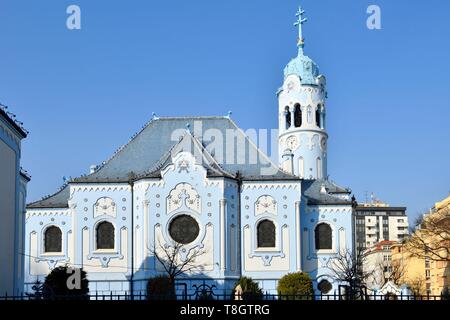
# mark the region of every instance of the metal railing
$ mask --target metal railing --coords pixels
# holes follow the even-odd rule
[[[25,293],[18,295],[10,295],[6,294],[0,297],[0,301],[80,301],[84,300],[99,301],[110,301],[114,300],[131,301],[143,301],[147,300],[152,301],[172,300],[187,301],[240,301],[244,300],[249,301],[335,301],[431,301],[450,300],[450,296],[442,295],[378,295],[374,294],[363,297],[354,298],[344,295],[335,294],[323,295],[297,295],[261,294],[260,295],[250,294],[234,295],[230,294],[218,294],[208,291],[178,294],[156,296],[148,297],[145,291],[133,292],[135,293],[126,292],[122,294],[118,294],[111,292],[107,294],[96,292],[89,293],[88,295],[65,295],[38,296],[31,294]]]

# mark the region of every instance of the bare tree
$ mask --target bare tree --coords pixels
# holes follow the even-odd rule
[[[378,265],[374,268],[378,268],[378,270],[381,270],[380,275],[382,276],[377,277],[377,284],[382,288],[389,280],[397,285],[401,284],[401,282],[406,273],[407,269],[405,264],[400,263],[400,261],[390,261],[388,265],[384,261],[380,261]]]
[[[398,261],[393,261],[395,262],[391,262],[390,270],[388,270],[387,281],[391,281],[396,284],[399,285],[401,281],[405,275],[407,270],[406,264],[404,264]]]
[[[163,267],[172,284],[178,276],[184,273],[188,273],[203,270],[205,266],[198,263],[197,259],[207,252],[205,250],[197,248],[192,249],[182,258],[182,253],[186,250],[184,245],[173,240],[171,243],[165,244],[158,243],[158,245],[153,245],[149,250],[150,252]]]
[[[412,255],[422,259],[428,258],[435,261],[450,261],[450,208],[445,208],[425,216],[420,223],[413,234],[406,240],[405,244],[406,248]]]
[[[407,285],[411,290],[413,294],[418,295],[422,295],[426,292],[424,292],[424,287],[425,281],[423,277],[419,277],[419,276],[415,278],[410,280],[406,283]]]
[[[354,251],[347,249],[341,250],[332,258],[328,260],[327,267],[331,272],[331,276],[338,282],[346,283],[350,291],[350,298],[353,299],[359,295],[363,294],[363,291],[366,287],[366,282],[372,275],[374,271],[364,268],[366,257],[362,248],[358,248]]]

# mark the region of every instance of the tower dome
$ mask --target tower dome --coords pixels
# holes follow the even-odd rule
[[[300,79],[301,83],[304,85],[317,85],[317,79],[320,74],[318,66],[312,59],[307,56],[303,54],[303,50],[299,51],[298,56],[291,60],[284,69],[284,76],[285,78],[292,74],[297,75]]]
[[[285,80],[291,74],[297,75],[300,79],[303,85],[317,85],[317,78],[320,74],[318,65],[310,58],[304,54],[304,40],[302,34],[302,27],[303,23],[307,21],[307,18],[303,18],[304,11],[300,7],[299,10],[296,15],[297,15],[298,19],[293,25],[298,26],[298,43],[297,41],[298,52],[297,57],[293,58],[287,65],[284,70],[284,76]]]

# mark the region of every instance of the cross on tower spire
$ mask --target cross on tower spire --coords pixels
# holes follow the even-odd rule
[[[299,52],[303,50],[304,44],[304,39],[302,33],[302,26],[307,20],[307,18],[303,18],[303,15],[305,12],[302,8],[300,5],[299,8],[296,14],[297,20],[293,25],[298,27],[298,40],[297,45],[299,49]]]

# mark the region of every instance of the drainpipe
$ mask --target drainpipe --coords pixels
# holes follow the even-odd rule
[[[130,175],[129,184],[131,188],[131,265],[130,286],[130,293],[131,300],[134,300],[134,179],[134,175],[132,172]]]
[[[241,246],[242,241],[241,226],[241,195],[242,177],[239,171],[238,171],[236,175],[237,185],[238,186],[237,191],[238,206],[237,223],[237,240],[238,246],[237,244],[237,249],[240,254],[238,256],[238,266],[239,277],[243,276],[242,275],[242,259],[243,254]]]

